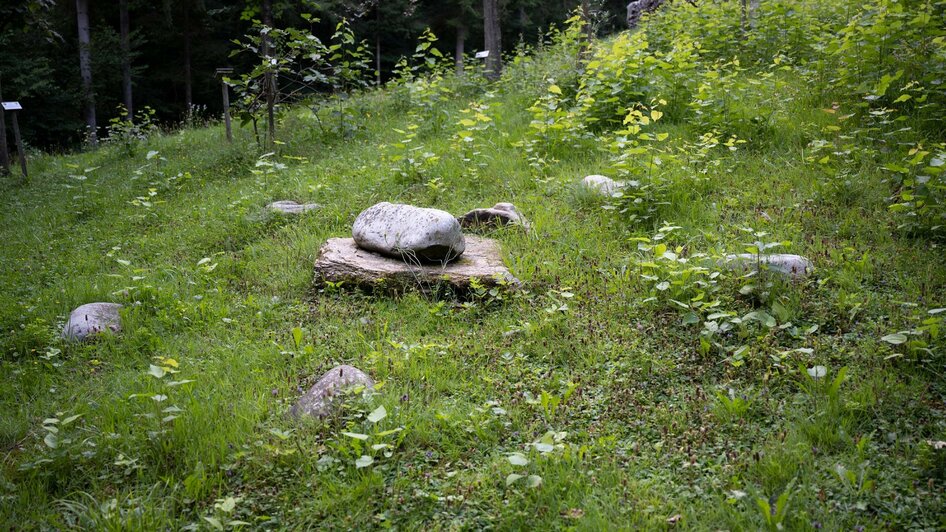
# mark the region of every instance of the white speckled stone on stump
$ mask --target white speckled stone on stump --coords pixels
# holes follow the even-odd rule
[[[119,312],[123,305],[112,303],[99,303],[88,303],[75,309],[70,315],[69,319],[64,328],[61,335],[63,339],[83,341],[107,330],[116,333],[121,330],[121,324]]]
[[[472,210],[458,219],[461,226],[465,228],[483,226],[503,226],[518,225],[527,231],[531,228],[528,220],[519,212],[513,204],[509,203],[497,203],[491,208],[482,208]]]
[[[388,287],[393,288],[414,287],[426,290],[445,283],[462,292],[470,290],[472,279],[477,279],[482,286],[497,286],[501,284],[514,287],[521,284],[504,265],[498,244],[492,240],[468,234],[466,238],[466,252],[457,260],[447,264],[430,264],[424,265],[410,264],[359,248],[351,238],[330,238],[322,247],[315,265],[316,278],[318,282],[341,283],[368,288]]]
[[[584,177],[581,183],[582,187],[594,193],[605,196],[613,196],[629,186],[637,186],[637,182],[633,181],[617,181],[602,175],[591,175]]]
[[[338,404],[337,400],[342,393],[353,388],[360,387],[367,389],[373,388],[375,383],[369,376],[360,370],[350,365],[340,365],[325,373],[293,406],[290,411],[293,416],[300,417],[306,415],[318,418],[322,418],[330,415]]]
[[[302,204],[292,201],[285,200],[287,201],[277,201],[267,205],[267,209],[284,214],[289,214],[291,215],[300,214],[318,209],[322,206],[312,203]]]
[[[353,225],[352,234],[354,241],[360,248],[411,262],[449,262],[459,257],[465,251],[465,242],[459,222],[453,215],[441,210],[415,207],[410,205],[382,202],[366,209],[358,216]]]
[[[746,253],[740,254],[727,255],[724,260],[725,265],[731,269],[747,271],[757,269],[762,269],[780,274],[795,280],[805,278],[813,272],[814,268],[812,262],[803,256],[792,254],[770,254],[760,255]]]

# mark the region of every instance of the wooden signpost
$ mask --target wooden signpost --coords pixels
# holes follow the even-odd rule
[[[3,109],[0,107],[0,174],[6,174],[10,172],[9,161],[9,155],[7,145],[6,132],[6,128]],[[0,93],[0,101],[2,101],[2,93]]]
[[[26,156],[22,141],[17,118],[18,111],[22,110],[20,103],[15,101],[1,103],[3,112],[11,111],[11,123],[14,134],[14,138],[18,153],[22,174],[24,179],[28,178]]]
[[[220,68],[216,69],[217,75],[221,77],[222,83],[222,92],[223,112],[226,131],[226,135],[228,142],[232,142],[232,138],[231,121],[229,109],[229,95],[228,84],[226,78],[233,72],[233,68],[226,67],[228,68]]]

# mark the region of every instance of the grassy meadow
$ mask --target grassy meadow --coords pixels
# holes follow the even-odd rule
[[[604,39],[583,55],[576,27],[555,32],[545,47],[512,57],[499,83],[435,69],[318,109],[302,106],[282,110],[274,152],[259,148],[250,127],[237,128],[229,145],[219,123],[193,126],[72,154],[33,156],[29,182],[0,177],[0,528],[5,529],[444,529],[940,529],[946,526],[946,343],[946,255],[941,225],[943,196],[933,187],[943,164],[942,89],[923,80],[943,70],[942,3],[927,3],[927,25],[898,2],[839,2],[834,7],[798,0],[766,3],[751,36],[741,35],[738,5],[675,2],[636,31]],[[463,297],[410,291],[393,293],[314,283],[312,266],[325,239],[349,235],[357,213],[381,200],[438,208],[457,214],[503,201],[514,203],[533,225],[530,233],[507,227],[484,232],[501,243],[506,266],[524,283],[522,290],[479,290]],[[322,373],[343,362],[361,368],[380,384],[366,397],[352,397],[325,422],[292,419],[287,410]],[[85,344],[65,343],[58,334],[73,307],[98,300],[122,303],[123,332]],[[769,272],[747,275],[718,265],[722,255],[758,251],[806,255],[817,268],[811,277],[790,283]],[[923,59],[878,50],[889,64],[867,73],[873,43],[918,35],[931,43]],[[577,186],[590,173],[640,182],[622,195],[602,199]],[[324,206],[299,217],[274,215],[264,205],[285,198]]]

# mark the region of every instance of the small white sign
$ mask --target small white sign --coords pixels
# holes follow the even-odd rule
[[[2,102],[2,106],[3,110],[7,111],[11,111],[22,110],[20,103],[16,101],[11,101],[9,102]]]
[[[489,56],[489,50],[485,50],[476,53],[475,56],[477,59],[481,59],[486,58]]]

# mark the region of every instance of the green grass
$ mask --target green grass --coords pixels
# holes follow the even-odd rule
[[[352,104],[372,115],[351,139],[320,133],[301,108],[284,116],[279,154],[265,159],[287,165],[268,174],[249,131],[237,130],[233,146],[225,143],[219,125],[156,136],[128,153],[116,145],[81,154],[36,157],[28,185],[5,179],[0,204],[0,457],[0,528],[181,529],[239,520],[260,528],[502,528],[655,529],[676,523],[699,529],[760,529],[767,524],[758,502],[789,494],[785,526],[792,529],[931,528],[945,527],[944,456],[925,441],[946,439],[942,353],[913,357],[879,339],[915,325],[910,313],[946,306],[946,262],[941,243],[904,237],[886,208],[890,186],[878,161],[856,167],[853,184],[833,182],[806,156],[812,131],[830,122],[823,102],[799,78],[784,77],[771,128],[745,132],[748,144],[711,149],[705,164],[667,155],[655,216],[638,222],[575,188],[583,175],[608,172],[608,155],[593,141],[565,150],[538,175],[516,142],[527,137],[535,89],[509,82],[487,96],[471,83],[426,115],[409,115],[396,90],[366,94]],[[531,220],[534,231],[496,230],[508,266],[525,289],[457,301],[411,292],[389,296],[314,285],[312,264],[326,238],[347,235],[358,212],[379,201],[398,201],[461,213],[501,201],[513,202]],[[748,346],[740,362],[716,348],[700,351],[700,324],[685,325],[674,305],[646,302],[652,286],[640,276],[638,238],[651,237],[665,223],[681,226],[665,241],[687,252],[738,251],[755,239],[738,228],[751,227],[813,259],[818,273],[806,282],[775,286],[767,301],[738,296],[744,281],[724,274],[716,297],[740,316],[756,309],[773,313],[782,327],[747,326],[727,337],[728,347]],[[383,384],[371,399],[349,402],[338,418],[323,424],[289,418],[291,403],[325,371],[340,362],[355,365]],[[65,344],[56,336],[72,307],[92,301],[124,302],[123,333],[86,345]],[[473,99],[488,101],[494,127],[477,135],[478,156],[466,163],[451,142],[461,110]],[[411,122],[420,126],[414,144],[441,158],[413,178],[397,177],[385,158]],[[373,434],[398,427],[401,431],[369,440],[391,444],[370,467],[356,469],[355,460],[367,451],[342,432]],[[318,202],[326,207],[296,219],[266,214],[264,204],[280,198]],[[657,125],[682,154],[705,130],[686,119]],[[44,419],[82,416],[59,430],[55,449],[44,442]],[[550,432],[559,436],[548,453],[531,445]],[[171,367],[179,371],[160,379],[148,374],[151,364]],[[388,416],[373,425],[364,416],[383,404]],[[804,368],[825,365],[827,378],[811,380]],[[553,409],[541,400],[564,396],[571,382],[576,390]],[[849,377],[833,392],[828,386],[843,366]],[[742,406],[723,400],[731,390],[746,401]],[[510,464],[511,453],[525,454],[528,465]],[[296,326],[304,332],[301,346],[292,341]],[[505,485],[511,472],[524,477]]]

